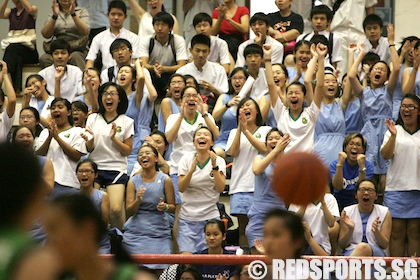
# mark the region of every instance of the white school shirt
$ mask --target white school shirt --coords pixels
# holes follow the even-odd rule
[[[206,162],[204,166],[197,165],[195,170],[192,175],[190,182],[186,190],[182,193],[180,192],[182,202],[180,214],[180,218],[190,221],[203,221],[221,217],[216,204],[219,200],[220,193],[215,189],[213,172],[222,172],[226,177],[226,164],[224,159],[218,156],[217,155],[216,164],[220,169],[217,171],[213,171],[212,168],[211,158]],[[195,157],[195,153],[187,154],[182,157],[179,163],[178,170],[178,175],[185,175],[190,169]]]
[[[79,189],[80,185],[76,175],[76,169],[78,162],[73,161],[66,155],[61,147],[56,140],[52,137],[49,147],[48,151],[46,156],[51,159],[54,168],[54,172],[55,176],[54,181],[62,185],[71,187]],[[84,131],[84,129],[80,127],[72,127],[64,131],[59,132],[59,137],[72,147],[78,151],[83,154],[87,154],[85,142],[81,135]],[[46,127],[41,133],[38,139],[38,148],[42,146],[47,139],[49,135],[49,131]]]
[[[149,36],[155,33],[153,22],[153,16],[149,13],[151,12],[148,12],[144,13],[139,23],[138,32],[139,39],[140,38],[142,38],[146,36]],[[170,15],[173,17],[174,21],[176,20],[175,16],[172,14]]]
[[[253,84],[251,89],[251,93],[250,95],[253,99],[258,100],[266,94],[268,93],[268,86],[266,76],[266,72],[265,68],[259,68],[259,70],[258,75]]]
[[[265,44],[271,44],[272,48],[272,63],[275,64],[282,64],[283,62],[283,57],[284,53],[283,44],[279,42],[273,38],[267,35],[266,39]],[[244,55],[244,51],[245,47],[256,42],[255,41],[254,39],[249,39],[239,45],[237,54],[237,58],[236,62],[235,67],[245,67],[246,63],[246,61]]]
[[[378,46],[374,49],[371,43],[367,38],[364,42],[365,45],[364,50],[367,52],[372,52],[378,55],[382,61],[389,63],[391,59],[389,46],[388,39],[384,37],[380,37],[378,41]],[[358,49],[354,55],[354,59],[356,60],[360,53]],[[359,65],[359,72],[361,69],[361,65]]]
[[[278,124],[278,128],[284,133],[289,133],[291,142],[287,146],[285,149],[285,152],[313,152],[314,148],[314,135],[315,127],[317,119],[321,112],[320,108],[316,106],[315,102],[312,102],[310,106],[305,108],[301,114],[295,122],[290,116],[289,110],[282,102],[278,97],[276,104],[272,108],[273,112]]]
[[[145,57],[149,58],[149,64],[154,65],[158,60],[161,65],[169,66],[176,65],[178,60],[179,61],[183,60],[187,61],[188,59],[185,42],[184,38],[176,34],[173,34],[174,38],[174,44],[176,56],[176,62],[175,60],[171,46],[169,41],[163,45],[158,41],[154,38],[154,46],[152,52],[149,54],[150,39],[155,37],[155,33],[153,35],[141,38],[139,46],[140,57]]]
[[[118,35],[114,35],[109,28],[103,31],[94,37],[88,53],[86,59],[86,60],[90,60],[95,61],[98,55],[99,51],[101,51],[102,57],[102,61],[103,65],[101,71],[117,64],[115,62],[110,51],[110,47],[114,40],[120,38],[126,39],[131,43],[132,47],[132,59],[136,59],[140,57],[139,52],[139,39],[138,35],[122,27]]]
[[[193,135],[197,129],[203,126],[207,126],[205,120],[200,113],[196,112],[196,120],[192,123],[187,122],[184,117],[182,121],[179,129],[176,138],[172,144],[172,152],[170,156],[170,164],[169,162],[170,170],[170,174],[178,174],[178,165],[183,155],[190,153],[195,153],[196,149],[193,143]],[[168,117],[167,122],[165,129],[165,134],[172,128],[179,117],[179,113],[175,114],[172,114]],[[208,117],[214,124],[215,122],[210,113]]]
[[[307,222],[311,230],[312,235],[316,242],[329,254],[331,254],[331,246],[329,238],[328,229],[329,228],[324,216],[323,210],[321,208],[322,205],[320,201],[317,205],[311,203],[307,205],[303,218],[303,220]],[[323,196],[329,210],[334,217],[337,222],[340,216],[338,204],[336,199],[331,193],[327,193]],[[293,204],[291,204],[288,210],[297,213],[301,206]]]
[[[36,97],[35,96],[31,96],[29,106],[35,108],[39,113],[40,117],[47,118],[50,116],[50,107],[53,100],[55,99],[54,96],[49,96],[47,100],[45,102],[44,106],[41,111],[38,106],[38,101]]]
[[[229,194],[233,194],[241,192],[254,192],[255,176],[252,170],[252,166],[254,158],[258,155],[258,151],[249,141],[245,135],[241,131],[240,140],[240,147],[239,152],[237,156],[233,158],[232,173],[231,179],[230,183]],[[270,126],[260,126],[252,133],[255,138],[264,143],[266,140],[266,136],[268,132],[272,129]],[[232,129],[229,135],[228,140],[226,146],[226,151],[229,152],[230,147],[231,147],[236,134],[237,129]]]
[[[333,36],[333,40],[332,44],[333,48],[332,57],[331,59],[332,63],[338,62],[342,60],[341,45],[342,45],[341,38],[339,35],[334,33]],[[296,42],[302,41],[304,37],[306,41],[310,41],[315,34],[313,31],[312,32],[299,35],[299,36],[296,40]],[[326,37],[328,41],[329,40],[330,32],[329,32],[325,30],[317,33],[319,34],[317,35],[322,35]],[[326,65],[330,64],[329,53],[325,58],[325,65]]]
[[[394,153],[390,161],[390,165],[388,169],[386,180],[386,191],[403,191],[420,190],[420,130],[411,135],[400,125],[396,125],[397,133]],[[385,134],[383,143],[380,149],[382,149],[389,140],[391,135],[388,130]]]
[[[206,81],[213,85],[216,89],[223,93],[228,92],[229,88],[228,81],[225,69],[219,64],[213,62],[207,61],[202,68],[202,72],[199,71],[194,62],[189,63],[179,68],[176,72],[177,73],[182,75],[191,74],[199,83],[202,79]],[[209,91],[200,89],[200,94],[208,96],[213,95]]]
[[[64,75],[61,79],[60,90],[61,88],[61,97],[66,99],[70,102],[72,102],[76,96],[82,92],[84,92],[82,82],[82,78],[83,74],[81,70],[76,66],[71,65],[67,64],[66,66],[66,70]],[[54,64],[41,70],[38,74],[43,77],[47,84],[47,89],[50,94],[54,97],[55,78],[55,74],[56,70]]]
[[[214,1],[201,0],[199,1],[196,0],[192,6],[187,12],[185,15],[184,22],[183,26],[184,36],[186,43],[189,43],[192,38],[196,33],[195,29],[193,25],[193,20],[195,16],[199,13],[203,12],[212,15],[213,10],[217,7],[214,6]]]
[[[363,26],[363,22],[366,16],[366,9],[376,5],[378,1],[376,0],[359,0],[355,1],[343,1],[339,8],[335,14],[331,23],[331,30],[334,34],[338,33],[351,34],[355,37],[365,37]],[[360,41],[355,41],[356,44]]]
[[[230,61],[228,45],[226,41],[215,36],[210,36],[210,52],[207,58],[208,61],[220,63],[221,65],[226,64],[230,64]],[[189,42],[188,45],[188,53],[191,57],[192,55],[190,51],[191,46],[191,42]]]
[[[107,170],[118,171],[123,173],[127,173],[127,157],[121,154],[115,146],[109,136],[113,122],[117,125],[117,132],[115,136],[120,140],[124,141],[134,135],[134,120],[122,114],[108,123],[101,114],[96,113],[90,115],[87,120],[86,129],[90,129],[94,135],[94,150],[90,153],[89,158],[93,160],[98,166],[98,170]]]
[[[7,136],[9,132],[13,125],[15,114],[11,117],[8,116],[7,112],[7,108],[4,108],[4,110],[1,114],[0,112],[0,142],[6,141],[7,140]]]

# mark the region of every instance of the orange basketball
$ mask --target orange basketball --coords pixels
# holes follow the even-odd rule
[[[273,187],[276,192],[283,200],[287,204],[291,204],[306,205],[319,199],[325,190],[329,180],[329,172],[322,161],[313,153],[296,152],[286,154],[278,159],[277,159],[272,179]]]

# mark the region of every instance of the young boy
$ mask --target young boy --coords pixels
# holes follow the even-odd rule
[[[68,62],[70,58],[70,44],[66,41],[62,39],[57,39],[51,43],[51,53],[54,64],[41,70],[38,74],[43,77],[47,84],[47,90],[51,93],[57,92],[55,89],[56,79],[56,74],[63,75],[59,81],[60,83],[60,88],[58,92],[63,97],[71,102],[77,95],[83,92],[82,81],[82,77],[83,73],[77,66],[69,65]],[[60,72],[64,70],[64,73]]]
[[[228,82],[225,70],[222,66],[216,63],[208,61],[207,58],[210,52],[210,39],[207,35],[201,34],[197,34],[192,38],[190,51],[193,57],[193,62],[190,63],[178,69],[176,73],[183,75],[190,74],[199,82],[200,94],[205,96],[208,98],[209,112],[211,112],[219,95],[226,93],[229,89]]]
[[[115,61],[109,51],[111,43],[117,38],[123,38],[129,41],[133,47],[132,50],[134,50],[132,57],[133,60],[139,58],[139,40],[138,35],[122,27],[127,16],[127,11],[126,4],[120,0],[115,0],[110,2],[107,15],[111,26],[106,30],[94,37],[88,54],[86,58],[86,69],[93,67],[96,59],[101,58],[102,68],[97,70],[102,71],[110,67],[115,65]]]
[[[265,68],[260,67],[262,62],[263,54],[262,47],[257,44],[251,44],[247,46],[243,52],[249,75],[252,76],[255,80],[251,90],[251,97],[255,99],[259,99],[265,95],[268,91],[268,86],[265,72]]]
[[[244,42],[238,47],[238,51],[236,63],[235,67],[244,67],[245,65],[244,49],[251,44],[256,44],[261,47],[265,44],[271,44],[272,48],[272,64],[279,64],[283,63],[283,54],[284,52],[283,45],[271,37],[267,36],[269,28],[269,23],[268,18],[266,14],[260,12],[253,15],[250,20],[250,25],[252,30],[256,36],[254,39],[250,39]]]
[[[174,19],[168,12],[158,12],[153,18],[153,23],[155,34],[142,38],[140,42],[140,57],[145,68],[151,73],[152,81],[157,91],[160,99],[166,96],[166,86],[169,80],[169,77],[182,66],[185,65],[188,58],[187,55],[185,41],[181,36],[171,33],[174,25]]]
[[[111,81],[112,82],[116,82],[116,78],[120,67],[124,65],[130,65],[132,60],[132,56],[133,52],[131,43],[127,40],[123,38],[116,38],[112,43],[110,47],[109,51],[115,61],[116,65],[103,70],[101,73],[101,84]]]
[[[312,37],[315,35],[322,35],[326,37],[328,41],[328,49],[329,51],[325,63],[331,64],[335,68],[337,67],[337,63],[342,60],[341,51],[341,39],[338,35],[328,32],[327,29],[330,25],[333,17],[332,11],[325,5],[320,5],[312,8],[310,15],[313,32],[308,33],[300,35],[296,40],[296,42],[303,40],[311,41]]]
[[[226,41],[215,36],[211,36],[212,20],[211,16],[205,13],[198,13],[194,18],[193,23],[195,30],[197,34],[204,34],[210,38],[210,52],[207,59],[212,62],[220,63],[225,69],[226,73],[229,73],[231,60],[228,45]],[[189,50],[191,47],[191,43],[190,41],[188,48]]]
[[[364,49],[368,52],[372,52],[378,54],[381,60],[386,62],[390,62],[390,51],[388,42],[387,38],[381,36],[383,29],[383,21],[379,16],[375,14],[371,14],[366,17],[363,22],[363,27],[366,37]],[[360,54],[356,51],[356,57]]]

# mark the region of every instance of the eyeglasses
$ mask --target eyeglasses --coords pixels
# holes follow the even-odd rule
[[[400,107],[401,110],[403,110],[407,109],[411,111],[419,108],[415,106],[410,104],[411,105],[408,105],[402,104]]]
[[[179,86],[184,84],[184,82],[182,81],[178,81],[176,82],[171,82],[170,85],[173,86],[179,85]]]
[[[385,73],[389,72],[388,71],[388,69],[379,67],[374,67],[373,70],[375,71],[379,71]]]
[[[22,120],[28,119],[29,120],[34,118],[34,116],[30,115],[21,115],[19,118]]]
[[[361,187],[363,188],[359,188],[357,191],[361,193],[369,192],[367,193],[372,194],[376,192],[376,190],[372,188],[365,188]]]
[[[190,98],[194,98],[194,99],[199,97],[199,95],[197,94],[188,94],[184,95],[184,98],[189,99]]]
[[[106,97],[106,96],[110,95],[112,97],[120,95],[117,93],[119,92],[104,92],[102,95]]]
[[[147,152],[142,152],[138,153],[138,157],[142,157],[144,155],[148,156],[153,154],[153,152],[149,151],[145,151]]]
[[[351,146],[362,147],[362,144],[357,142],[350,142],[349,141],[348,146]]]
[[[245,80],[246,79],[245,76],[234,76],[230,78],[233,80]]]
[[[88,169],[81,169],[77,170],[77,173],[80,174],[86,173],[87,174],[93,174],[95,173],[94,170]]]
[[[128,47],[124,46],[123,47],[119,47],[112,50],[112,53],[117,53],[121,51],[122,52],[124,52],[130,50]]]

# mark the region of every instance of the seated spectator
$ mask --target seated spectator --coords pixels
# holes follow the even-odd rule
[[[2,67],[0,75],[0,86],[4,83],[5,92],[0,88],[0,142],[6,141],[10,130],[12,127],[14,121],[16,104],[16,95],[11,81],[8,75],[8,70],[7,65],[4,61],[0,61]]]
[[[244,50],[248,45],[252,44],[256,44],[261,47],[265,44],[272,44],[272,64],[281,64],[283,61],[283,45],[268,35],[269,25],[269,20],[267,16],[263,13],[256,13],[251,17],[250,24],[252,30],[256,36],[254,39],[250,39],[246,41],[239,46],[238,51],[235,67],[245,67],[246,62],[245,61]]]
[[[52,55],[53,51],[51,47],[52,42],[58,39],[66,40],[70,46],[69,55],[71,54],[70,59],[70,63],[78,67],[82,72],[85,68],[85,59],[87,52],[87,47],[89,40],[88,36],[90,29],[89,15],[86,9],[77,6],[76,1],[56,0],[58,2],[53,1],[52,10],[41,32],[44,38],[52,40],[44,42],[44,49],[45,53],[40,57],[39,62],[42,69],[43,69],[53,64],[53,60]]]
[[[46,87],[47,86],[46,82],[43,77],[37,74],[33,74],[27,77],[26,86],[22,100],[22,107],[32,107],[39,111],[38,112],[40,116],[40,121],[43,127],[47,127],[49,122],[51,119],[50,109],[51,103],[54,99],[54,96],[51,96]]]
[[[208,61],[207,58],[210,51],[210,38],[203,34],[196,34],[191,41],[191,46],[190,51],[193,56],[193,62],[179,68],[176,73],[184,75],[186,74],[190,74],[198,81],[200,89],[200,94],[208,98],[207,104],[209,105],[209,111],[211,112],[218,97],[223,93],[228,91],[228,83],[226,73],[223,67],[216,63]]]
[[[304,83],[304,77],[308,67],[308,63],[309,63],[312,57],[311,50],[311,42],[303,40],[296,43],[294,48],[293,55],[294,66],[287,66],[286,64],[289,78],[289,84],[296,82]]]
[[[120,67],[124,65],[130,65],[132,61],[133,50],[131,43],[127,40],[123,38],[117,38],[112,43],[110,47],[109,51],[116,65],[111,66],[103,70],[100,75],[101,79],[101,83],[112,82],[116,82],[116,78]]]
[[[20,112],[19,117],[19,125],[27,127],[31,131],[34,136],[34,150],[38,150],[38,138],[43,129],[41,125],[40,124],[40,117],[39,113],[35,108],[31,107],[23,107]]]
[[[330,64],[336,69],[337,67],[337,63],[342,60],[341,53],[341,38],[337,35],[332,33],[327,30],[331,23],[333,17],[333,13],[329,7],[325,5],[319,5],[313,7],[310,14],[311,23],[314,31],[307,33],[302,34],[296,39],[296,43],[301,40],[306,40],[310,41],[314,35],[321,35],[325,36],[328,40],[328,55],[326,58],[325,65]]]
[[[152,80],[161,100],[166,94],[165,87],[169,80],[170,76],[178,70],[181,66],[185,65],[188,58],[186,53],[185,40],[180,36],[172,33],[174,21],[171,15],[165,12],[158,12],[153,18],[153,26],[155,31],[155,35],[148,36],[141,39],[140,46],[140,56],[143,65],[151,74]]]
[[[265,68],[260,67],[263,60],[263,51],[261,47],[257,44],[251,44],[246,46],[243,52],[243,56],[245,57],[245,62],[248,72],[249,76],[255,80],[253,84],[251,89],[250,96],[255,99],[258,100],[263,97],[267,94],[268,88]]]
[[[122,38],[127,40],[131,43],[133,52],[132,57],[133,60],[139,58],[139,39],[138,35],[124,28],[124,22],[127,17],[127,7],[123,0],[115,0],[110,2],[107,15],[109,20],[110,26],[109,28],[95,36],[90,47],[89,52],[86,57],[86,68],[91,68],[95,66],[98,70],[102,71],[116,65],[109,48],[116,38]],[[97,60],[101,67],[94,65]]]
[[[39,56],[36,47],[36,35],[35,31],[36,19],[38,10],[37,6],[31,5],[28,0],[13,1],[15,8],[7,8],[8,0],[4,0],[0,5],[0,18],[5,19],[9,19],[9,32],[6,38],[1,41],[1,45],[4,52],[3,60],[8,64],[9,71],[16,94],[20,94],[22,90],[22,69],[25,64],[37,64]]]
[[[213,10],[219,5],[219,0],[199,1],[183,0],[182,8],[185,15],[183,27],[184,35],[186,43],[189,43],[194,35],[196,34],[194,27],[193,22],[195,15],[202,12],[211,15]]]
[[[194,18],[193,23],[197,34],[202,34],[207,35],[210,39],[210,52],[207,59],[212,62],[220,63],[225,69],[227,74],[230,72],[231,56],[226,41],[215,36],[211,35],[212,22],[212,18],[208,14],[204,13],[198,13]],[[189,51],[190,59],[190,63],[192,59],[191,51]],[[188,46],[189,50],[191,47],[191,41]]]
[[[330,166],[330,173],[332,180],[332,185],[334,188],[333,193],[337,200],[341,212],[344,208],[357,202],[354,193],[356,189],[356,184],[365,179],[371,180],[374,173],[373,166],[370,162],[366,160],[365,152],[367,147],[367,142],[361,133],[352,133],[354,134],[347,135],[343,142],[343,151],[338,154],[338,159],[332,162]]]
[[[153,18],[157,13],[162,12],[166,12],[163,4],[165,0],[148,0],[147,3],[149,10],[148,12],[143,9],[136,0],[129,0],[131,10],[133,13],[136,19],[139,24],[138,30],[138,34],[139,38],[141,38],[152,35],[156,32],[153,27]],[[178,22],[175,16],[171,14],[173,18],[174,22],[173,31],[174,34],[179,34]]]
[[[88,115],[88,107],[84,102],[80,101],[73,101],[72,104],[72,115],[74,124],[72,124],[76,127],[78,127],[85,128]]]
[[[295,46],[297,37],[303,32],[303,21],[302,16],[291,11],[291,3],[293,0],[287,1],[275,1],[276,5],[280,11],[268,14],[270,26],[269,34],[278,41],[283,44],[284,48],[285,64],[287,61],[286,56],[293,53],[294,47]]]
[[[356,195],[358,203],[344,208],[341,214],[340,233],[338,242],[343,251],[343,256],[378,256],[385,257],[386,254],[384,250],[388,247],[391,233],[392,222],[391,215],[387,207],[374,203],[378,196],[378,187],[371,181],[366,179],[359,182],[356,187]]]
[[[43,77],[47,84],[47,89],[49,93],[54,93],[55,97],[62,97],[71,102],[79,93],[83,92],[82,87],[82,71],[77,67],[72,65],[68,65],[70,58],[70,44],[63,39],[56,39],[51,44],[51,52],[53,61],[53,65],[47,67],[41,70],[38,74]]]
[[[94,113],[98,111],[98,90],[102,82],[98,70],[94,68],[88,68],[83,73],[83,84],[86,90],[86,91],[75,98],[74,101],[81,101],[87,105],[89,114]]]
[[[244,6],[240,6],[236,5],[235,0],[223,0],[221,4],[213,10],[212,16],[213,20],[213,25],[211,35],[218,36],[227,42],[229,47],[229,51],[233,57],[236,62],[236,55],[238,52],[238,46],[246,40],[249,30],[249,12],[248,8]]]

